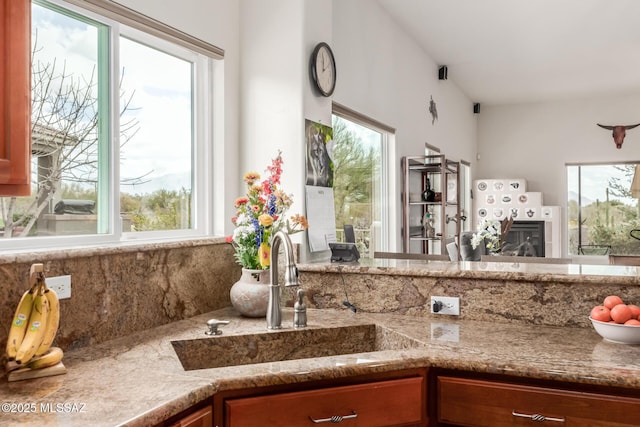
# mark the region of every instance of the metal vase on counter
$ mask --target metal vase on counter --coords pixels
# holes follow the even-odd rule
[[[230,293],[230,297],[232,305],[241,315],[248,317],[262,317],[266,315],[269,296],[270,270],[255,270],[243,268],[241,277],[231,288]]]

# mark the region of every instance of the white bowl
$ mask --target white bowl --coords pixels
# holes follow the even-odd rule
[[[599,321],[594,319],[589,316],[594,328],[598,334],[602,336],[605,340],[616,343],[629,344],[640,344],[640,326],[633,326]]]

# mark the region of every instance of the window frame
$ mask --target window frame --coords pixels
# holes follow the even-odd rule
[[[201,191],[198,191],[199,185],[204,185],[207,181],[198,179],[200,170],[206,173],[208,169],[204,163],[207,158],[207,148],[210,144],[205,143],[211,121],[205,119],[201,112],[209,110],[208,106],[209,102],[205,94],[209,94],[210,61],[198,54],[164,40],[159,39],[132,28],[120,25],[119,35],[139,43],[155,48],[161,47],[161,51],[192,63],[192,109],[193,113],[192,128],[192,153],[191,157],[192,173],[192,195],[193,223],[190,229],[133,232],[124,232],[120,230],[123,240],[145,240],[160,236],[168,238],[200,237],[207,234],[210,229],[203,220],[207,215],[206,205],[202,203],[196,203]],[[114,160],[120,158],[119,132],[115,126],[110,131],[119,142],[112,144]],[[119,205],[121,198],[117,197],[113,202],[118,204],[114,212],[120,212]],[[112,96],[117,107],[112,112],[118,111],[119,105],[119,98],[115,99],[113,91]],[[118,196],[120,192],[119,176],[113,184],[118,187]],[[114,76],[115,81],[111,84],[116,86],[119,76]],[[116,221],[116,225],[121,229],[122,221]],[[119,44],[119,36],[118,40],[111,42]]]
[[[179,240],[207,237],[212,235],[214,221],[213,198],[209,194],[213,187],[214,163],[213,152],[215,148],[214,133],[214,104],[221,102],[214,99],[214,85],[222,84],[214,80],[214,71],[219,72],[222,67],[215,62],[222,62],[222,55],[207,56],[167,40],[126,25],[63,0],[32,0],[32,3],[47,4],[108,27],[108,45],[106,54],[108,59],[108,100],[100,101],[109,105],[107,146],[100,147],[101,153],[105,153],[107,158],[99,158],[100,167],[105,160],[108,165],[107,171],[99,172],[103,181],[100,185],[109,186],[106,194],[100,195],[99,209],[109,210],[107,220],[98,212],[99,229],[107,227],[109,231],[103,234],[15,237],[0,240],[0,251],[39,248],[116,245],[129,242]],[[141,232],[123,232],[120,211],[119,161],[120,157],[119,128],[119,39],[122,36],[192,63],[192,199],[191,203],[192,215],[191,229],[149,231]]]
[[[473,201],[471,196],[472,180],[472,166],[470,162],[460,158],[459,174],[460,176],[460,188],[456,190],[460,192],[460,215],[462,216],[461,221],[460,233],[473,231],[473,226],[472,221],[473,211],[472,207]]]
[[[395,197],[392,196],[396,187],[395,150],[395,129],[367,116],[336,102],[332,102],[332,114],[359,125],[370,129],[381,134],[382,153],[380,178],[381,178],[381,188],[380,201],[387,201],[381,205],[382,226],[380,248],[375,250],[384,251],[395,250],[396,241],[394,230],[394,224],[396,224],[396,212],[398,208],[398,203]]]
[[[570,189],[569,168],[577,168],[578,180],[578,224],[581,221],[583,208],[580,203],[582,192],[581,167],[591,167],[606,166],[610,167],[622,165],[640,165],[640,160],[635,161],[631,160],[621,160],[617,161],[613,160],[612,161],[578,162],[565,162],[565,203],[566,215],[564,220],[565,234],[565,242],[564,252],[570,256],[585,260],[607,260],[611,252],[609,247],[609,252],[602,254],[591,254],[579,253],[588,245],[584,245],[578,240],[576,249],[577,253],[570,253],[570,235],[571,231],[569,225],[570,216],[569,211],[569,204],[570,200],[569,195]],[[579,230],[578,235],[581,236],[581,230]],[[579,229],[582,227],[579,225]]]

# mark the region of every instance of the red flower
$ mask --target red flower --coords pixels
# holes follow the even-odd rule
[[[235,200],[235,207],[237,208],[249,202],[249,200],[248,198],[243,196],[244,197],[240,197]]]
[[[277,157],[272,160],[272,165],[267,167],[267,168],[271,175],[269,181],[273,182],[273,184],[280,184],[280,179],[282,172],[282,167],[283,161],[282,156],[280,151]]]
[[[265,195],[270,195],[272,192],[272,185],[271,181],[267,180],[266,180],[262,182],[262,188]]]
[[[226,243],[232,243],[233,237],[234,236],[227,236],[225,239]]]

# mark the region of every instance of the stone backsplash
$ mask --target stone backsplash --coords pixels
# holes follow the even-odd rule
[[[14,311],[27,285],[30,265],[37,262],[44,263],[46,276],[71,275],[72,297],[60,301],[61,320],[56,343],[65,350],[103,342],[107,340],[229,306],[229,289],[240,276],[241,269],[235,262],[232,247],[219,238],[213,238],[156,244],[141,244],[102,248],[0,255],[0,342],[4,346]]]
[[[566,274],[577,266],[531,265],[525,267],[528,271],[509,271],[512,266],[506,263],[503,271],[482,271],[483,263],[460,263],[412,261],[362,260],[358,266],[343,266],[328,264],[320,264],[300,266],[300,281],[307,294],[311,307],[347,309],[342,302],[347,300],[360,311],[371,313],[389,313],[440,318],[446,317],[430,313],[430,296],[460,297],[460,315],[458,319],[492,322],[532,324],[554,326],[591,327],[588,316],[593,307],[601,303],[607,295],[618,295],[630,303],[640,304],[640,276],[627,270],[610,266],[602,266],[602,270],[612,271],[611,275],[586,275]]]
[[[222,237],[156,244],[141,244],[113,247],[36,253],[0,254],[0,343],[4,345],[14,310],[27,285],[29,266],[36,262],[44,263],[46,276],[71,275],[72,297],[61,301],[61,322],[56,344],[64,349],[79,348],[230,306],[229,289],[242,273],[233,256],[233,249]],[[505,264],[501,271],[492,271],[486,263],[417,262],[393,260],[363,260],[355,266],[341,266],[322,261],[298,265],[308,307],[347,310],[342,301],[348,300],[361,312],[430,316],[430,295],[461,297],[461,314],[459,319],[558,326],[590,327],[587,317],[592,307],[611,294],[618,294],[630,302],[640,303],[640,276],[634,267],[599,266],[519,265]],[[288,290],[283,292],[283,303],[291,307],[293,293]],[[577,268],[587,274],[574,274]]]

